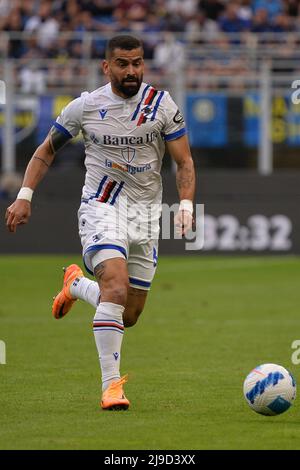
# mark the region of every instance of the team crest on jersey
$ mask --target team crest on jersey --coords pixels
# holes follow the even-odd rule
[[[126,162],[127,163],[131,163],[135,156],[136,150],[134,148],[130,147],[126,147],[122,149],[121,152],[123,158]]]
[[[100,115],[102,120],[105,118],[107,111],[107,109],[100,109],[99,112]]]
[[[141,111],[147,118],[150,117],[151,113],[153,113],[153,109],[149,106],[145,106]]]

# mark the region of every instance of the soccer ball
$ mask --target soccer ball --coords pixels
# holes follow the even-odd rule
[[[280,365],[268,363],[254,368],[245,379],[243,387],[244,396],[249,406],[257,413],[271,416],[281,414],[290,408],[296,396],[296,383],[294,378],[290,372]]]

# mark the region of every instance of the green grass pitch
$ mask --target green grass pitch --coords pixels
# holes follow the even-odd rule
[[[6,343],[6,365],[0,365],[0,449],[146,449],[150,450],[193,449],[300,449],[300,398],[296,399],[294,406],[284,414],[276,417],[264,417],[253,412],[244,401],[242,387],[245,376],[256,365],[266,362],[278,363],[290,369],[300,385],[300,367],[291,363],[292,342],[300,337],[300,292],[299,279],[300,259],[293,257],[200,257],[170,258],[161,257],[156,277],[144,312],[136,326],[127,330],[124,336],[122,355],[122,373],[129,373],[130,378],[125,390],[132,404],[128,412],[105,412],[100,410],[100,372],[92,329],[93,307],[78,301],[70,314],[58,322],[51,317],[52,296],[60,289],[62,276],[61,267],[72,262],[82,263],[79,257],[59,256],[1,256],[0,340]]]

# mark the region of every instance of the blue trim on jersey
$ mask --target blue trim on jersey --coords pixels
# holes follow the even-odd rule
[[[144,99],[145,95],[147,91],[150,87],[150,85],[147,85],[144,90],[142,94],[142,96],[140,102],[139,102],[135,111],[131,120],[131,121],[135,120],[137,116],[140,109],[140,107]]]
[[[132,285],[133,284],[143,287],[150,288],[151,286],[151,282],[145,281],[140,280],[135,278],[129,277],[129,281]]]
[[[157,251],[155,247],[153,247],[153,266],[156,267],[158,262],[158,256]]]
[[[64,127],[55,121],[53,125],[60,131],[70,138],[73,138],[72,134]]]
[[[110,202],[111,205],[115,205],[114,204],[118,196],[124,185],[124,181],[122,181],[119,185],[119,186],[115,192],[113,197],[111,201]]]
[[[89,274],[94,275],[94,274],[87,266],[85,262],[85,258],[86,254],[91,252],[92,251],[99,251],[103,249],[113,249],[118,251],[122,253],[125,257],[127,260],[127,255],[126,250],[122,247],[117,245],[111,244],[104,244],[100,245],[93,245],[88,248],[84,253],[83,257],[83,261],[85,268]]]
[[[154,107],[151,119],[152,122],[154,120],[159,106],[160,104],[160,102],[164,94],[164,91],[161,91],[159,96]]]
[[[93,197],[98,198],[102,190],[103,186],[106,181],[108,177],[106,174],[102,179],[100,183],[97,191],[95,195],[95,196],[90,197],[90,199],[95,198]]]
[[[93,245],[91,246],[85,251],[84,256],[88,253],[92,251],[99,251],[103,249],[111,249],[116,250],[122,253],[125,257],[127,260],[127,254],[125,248],[122,247],[114,244],[104,244],[100,245]]]
[[[166,135],[164,135],[164,139],[165,141],[169,141],[174,140],[186,134],[187,133],[187,129],[185,128],[183,128],[173,133]]]
[[[86,271],[93,276],[94,276],[94,274],[87,266],[85,262],[84,255],[83,257],[83,261]]]

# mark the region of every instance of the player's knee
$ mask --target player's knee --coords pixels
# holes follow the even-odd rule
[[[111,302],[116,304],[125,306],[127,301],[128,290],[128,286],[125,282],[123,283],[112,283],[109,285],[107,285],[102,289],[101,294],[101,298],[108,302]]]

